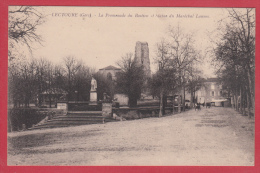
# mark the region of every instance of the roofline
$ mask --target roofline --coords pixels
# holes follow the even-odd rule
[[[110,69],[110,70],[121,70],[121,68],[115,67],[111,65],[105,67],[98,70],[107,70],[106,68],[108,67],[110,67],[110,66],[113,67],[113,69]],[[109,69],[108,70],[109,70]]]
[[[98,70],[123,70],[119,68],[113,69],[107,69],[103,68]]]

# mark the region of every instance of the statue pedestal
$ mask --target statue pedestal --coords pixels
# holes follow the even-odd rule
[[[97,105],[97,95],[96,91],[90,91],[90,103],[88,104],[93,105]]]
[[[112,103],[102,103],[102,116],[105,117],[112,117]]]

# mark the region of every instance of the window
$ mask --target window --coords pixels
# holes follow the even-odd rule
[[[212,90],[211,95],[214,96],[214,91],[213,92]]]

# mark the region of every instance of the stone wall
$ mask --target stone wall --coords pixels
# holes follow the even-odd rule
[[[146,109],[130,108],[123,108],[125,109],[119,108],[121,109],[113,109],[113,114],[116,114],[116,116],[126,120],[130,120],[146,118],[151,117],[159,117],[159,108],[151,109]],[[167,115],[168,114],[172,112],[172,109],[168,109],[165,111]]]

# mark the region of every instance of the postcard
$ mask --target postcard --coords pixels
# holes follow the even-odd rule
[[[99,166],[154,166],[158,167],[171,166],[243,166],[255,168],[255,116],[256,108],[255,95],[255,72],[256,8],[172,7],[133,7],[99,6],[23,6],[13,5],[8,7],[8,55],[7,138],[7,167],[18,166]]]

